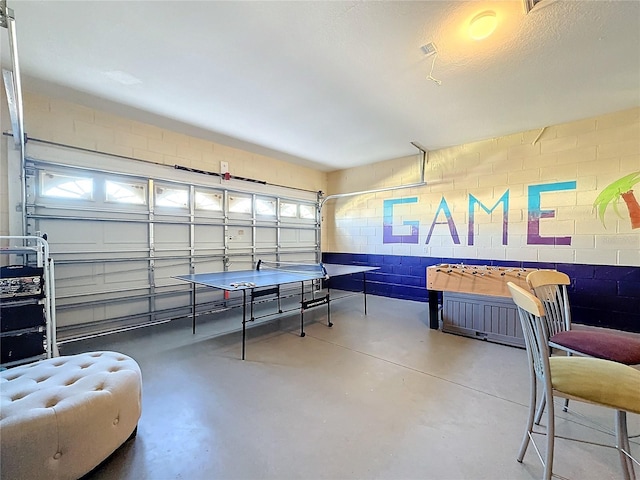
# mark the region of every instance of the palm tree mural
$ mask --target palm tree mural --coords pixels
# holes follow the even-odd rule
[[[633,185],[640,183],[640,170],[621,178],[604,188],[594,201],[593,207],[597,210],[597,214],[600,218],[603,225],[606,229],[605,220],[605,213],[609,205],[611,204],[615,213],[621,218],[623,218],[618,209],[618,205],[620,198],[624,201],[628,210],[632,229],[636,229],[640,228],[640,205],[633,192]]]

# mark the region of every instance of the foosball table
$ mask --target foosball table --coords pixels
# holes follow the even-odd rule
[[[508,290],[507,283],[512,282],[528,290],[526,279],[528,274],[536,269],[513,267],[478,265],[468,265],[462,264],[443,264],[427,267],[427,282],[430,322],[430,328],[439,329],[439,292],[442,292],[442,331],[453,333],[515,346],[524,346],[524,341],[515,305]]]

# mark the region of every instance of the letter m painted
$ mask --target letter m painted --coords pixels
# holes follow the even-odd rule
[[[503,211],[502,212],[503,225],[502,230],[502,245],[507,245],[508,229],[509,192],[508,188],[500,199],[495,204],[492,208],[488,208],[473,195],[469,193],[469,212],[468,235],[468,245],[474,245],[475,209],[476,204],[483,209],[485,213],[490,214],[494,211],[499,204],[502,204]]]

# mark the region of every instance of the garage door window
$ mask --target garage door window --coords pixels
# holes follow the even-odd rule
[[[42,196],[60,198],[89,200],[93,200],[93,179],[54,173],[46,172],[41,175],[41,187],[40,191]]]
[[[143,184],[119,182],[108,180],[105,181],[106,202],[110,202],[141,205],[146,205],[146,186]]]
[[[315,219],[316,217],[316,209],[315,205],[309,205],[301,204],[299,210],[299,215],[301,219]]]
[[[297,209],[298,205],[294,203],[282,202],[280,204],[280,216],[282,217],[286,217],[293,218],[297,217]]]
[[[229,198],[229,212],[236,213],[243,213],[250,214],[252,211],[252,200],[250,196],[230,195]]]
[[[275,217],[276,213],[276,203],[275,199],[269,199],[257,198],[256,201],[256,214],[264,216],[271,216]]]
[[[196,209],[212,211],[223,211],[223,195],[220,193],[213,193],[209,192],[195,191],[195,207]]]
[[[155,206],[168,207],[181,208],[185,209],[188,208],[189,200],[189,193],[187,189],[180,189],[165,187],[156,187],[155,192]]]

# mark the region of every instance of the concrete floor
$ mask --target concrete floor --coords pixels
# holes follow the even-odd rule
[[[92,350],[116,350],[131,356],[139,362],[143,375],[143,411],[137,435],[88,476],[85,480],[244,479],[541,479],[543,469],[531,445],[522,465],[515,460],[526,424],[528,394],[528,373],[524,350],[429,330],[427,304],[369,296],[369,314],[364,316],[361,300],[354,296],[332,302],[333,327],[328,329],[322,307],[306,315],[306,337],[300,338],[296,316],[248,330],[246,361],[240,360],[240,333],[219,336],[219,321],[200,321],[197,334],[192,336],[189,320],[63,345],[63,355]],[[616,450],[558,439],[554,470],[558,476],[577,480],[622,478]],[[556,423],[558,434],[613,442],[611,437],[585,425],[581,417],[567,415]],[[613,411],[571,402],[573,406],[607,428],[613,425]],[[629,415],[630,433],[640,433],[640,416]],[[637,437],[632,446],[637,457],[640,451]]]

